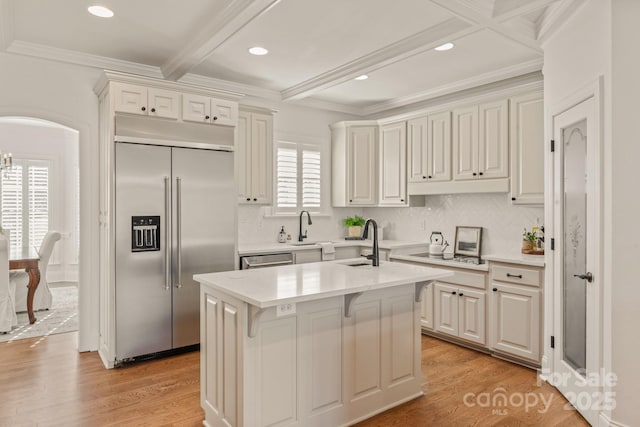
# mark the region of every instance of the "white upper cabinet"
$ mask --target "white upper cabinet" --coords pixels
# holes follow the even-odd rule
[[[238,110],[237,103],[229,101],[192,94],[184,94],[182,98],[183,111],[182,118],[185,121],[189,121],[203,123],[209,123],[234,126],[238,119]]]
[[[360,121],[358,122],[340,122],[331,126],[332,132],[332,205],[337,207],[356,206],[378,206],[378,137],[379,127],[375,121]]]
[[[508,178],[509,172],[508,107],[508,100],[502,100],[494,102],[479,104],[478,172],[478,178],[494,179],[492,178]]]
[[[511,187],[511,199],[513,204],[527,204],[542,205],[544,201],[544,119],[543,96],[541,92],[524,95],[510,98],[510,143]]]
[[[272,174],[273,126],[273,115],[241,111],[237,121],[236,171],[238,186],[238,202],[248,204],[270,204],[272,199]]]
[[[407,127],[407,142],[409,151],[408,170],[408,182],[435,182],[451,180],[451,113],[448,111],[408,120]]]
[[[501,100],[457,109],[453,111],[454,169],[454,179],[461,180],[508,178],[508,100]]]
[[[401,122],[381,126],[380,131],[379,161],[381,171],[379,183],[380,193],[380,205],[391,206],[395,205],[400,206],[407,205],[406,182],[407,182],[406,159],[406,148],[407,144],[406,133],[406,122]]]
[[[115,96],[114,111],[120,112],[143,115],[174,119],[178,119],[180,111],[180,94],[177,92],[154,88],[122,83],[113,83]]]

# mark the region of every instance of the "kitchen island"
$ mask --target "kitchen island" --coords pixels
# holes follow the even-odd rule
[[[206,426],[334,426],[349,425],[422,395],[420,312],[422,291],[430,282],[451,275],[445,270],[385,262],[376,268],[362,259],[338,261],[196,275],[194,279],[201,283],[201,405],[205,412]]]

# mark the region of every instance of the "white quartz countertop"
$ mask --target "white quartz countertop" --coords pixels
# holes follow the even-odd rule
[[[346,265],[367,262],[361,258],[347,260],[302,264],[268,268],[230,271],[195,275],[194,279],[202,284],[230,295],[254,306],[265,308],[287,303],[298,303],[316,300],[419,282],[439,279],[452,275],[449,271],[434,268],[381,261],[379,268],[371,265],[353,266]]]
[[[436,259],[427,257],[414,256],[410,255],[391,255],[390,258],[392,260],[400,260],[414,262],[423,264],[428,265],[436,265],[446,267],[452,267],[472,270],[479,271],[488,271],[489,268],[487,263],[481,264],[474,264],[451,260]]]
[[[498,262],[512,263],[531,266],[540,267],[545,267],[544,255],[530,255],[514,253],[509,253],[507,254],[492,254],[483,256],[483,259],[491,261]]]
[[[287,243],[259,243],[243,244],[238,246],[238,252],[239,256],[264,254],[288,252],[321,248],[320,243],[328,242],[333,244],[336,247],[372,247],[372,240],[341,240],[335,239],[333,240],[321,240],[314,242],[303,242],[306,243],[315,243],[313,244],[296,245],[297,242]],[[389,240],[381,240],[379,243],[379,249],[393,249],[413,247],[428,247],[428,241],[411,241]]]

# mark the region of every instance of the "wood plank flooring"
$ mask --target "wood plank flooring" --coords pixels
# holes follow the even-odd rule
[[[199,401],[199,353],[195,352],[112,370],[105,370],[97,353],[78,353],[76,349],[77,333],[52,335],[44,339],[34,338],[0,344],[0,426],[202,426],[203,414]],[[574,411],[563,409],[566,402],[555,389],[545,384],[538,388],[534,371],[470,350],[423,335],[422,366],[427,379],[424,388],[426,395],[358,424],[359,427],[394,426],[587,426],[586,422]],[[542,414],[543,403],[528,409],[518,404],[519,398],[511,398],[513,405],[487,408],[479,394],[486,393],[491,398],[500,393],[500,386],[504,389],[507,397],[532,393],[552,400],[550,407]],[[475,404],[472,408],[464,404],[464,395],[476,393],[466,401]]]

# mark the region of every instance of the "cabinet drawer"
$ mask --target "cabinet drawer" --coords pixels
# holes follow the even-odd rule
[[[475,273],[463,271],[453,270],[449,270],[453,272],[453,276],[448,276],[443,282],[460,285],[467,286],[480,289],[485,289],[485,277],[486,277],[484,273]],[[439,265],[435,267],[441,268]]]
[[[518,267],[494,265],[491,270],[492,280],[502,281],[538,287],[540,286],[540,270]]]

